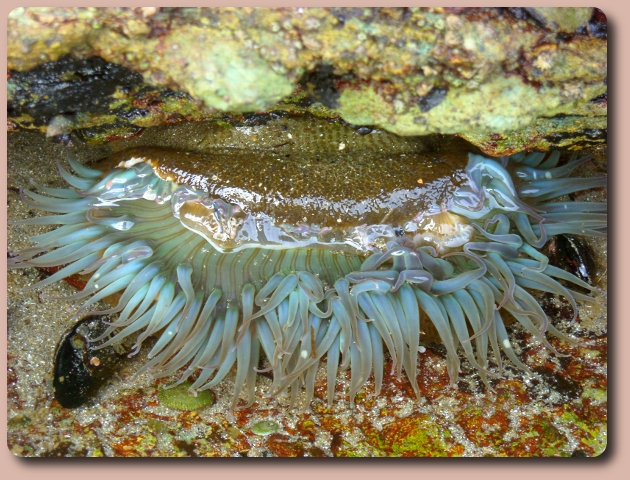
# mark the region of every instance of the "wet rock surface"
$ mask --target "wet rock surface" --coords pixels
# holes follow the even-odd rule
[[[146,85],[126,93],[118,88],[115,103],[109,98],[95,109],[93,104],[66,112],[60,111],[46,124],[52,135],[83,128],[99,140],[132,135],[135,129],[164,122],[215,117],[222,112],[230,113],[279,110],[310,111],[358,125],[374,125],[404,136],[432,133],[460,133],[489,153],[506,154],[512,149],[587,146],[606,141],[606,105],[590,106],[588,102],[606,93],[607,61],[606,18],[599,10],[584,8],[553,9],[537,8],[380,8],[246,8],[166,9],[148,8],[17,8],[9,17],[10,100],[16,105],[10,118],[14,126],[43,128],[42,119],[27,112],[30,104],[49,104],[49,99],[26,99],[22,93],[30,82],[17,75],[68,55],[84,60],[96,56],[141,75]],[[186,93],[173,100],[170,89]],[[57,95],[52,87],[45,95]]]

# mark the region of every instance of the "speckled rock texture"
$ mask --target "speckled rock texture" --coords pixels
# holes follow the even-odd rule
[[[275,109],[289,101],[295,107],[308,94],[328,116],[340,116],[351,124],[374,125],[404,136],[432,133],[462,134],[488,152],[510,153],[503,140],[528,148],[547,149],[556,146],[583,146],[606,141],[607,46],[605,17],[598,9],[580,8],[551,9],[547,8],[204,8],[45,8],[16,8],[8,18],[8,65],[11,72],[26,72],[69,55],[80,60],[96,56],[140,75],[146,85],[141,89],[134,79],[130,90],[118,88],[108,96],[109,113],[88,108],[51,115],[52,134],[95,125],[109,125],[108,136],[129,136],[134,128],[175,120],[208,118],[221,112],[239,113]],[[25,105],[42,99],[20,99],[17,91],[23,84],[19,76],[9,79],[9,95],[15,106],[10,118],[17,126],[37,126]],[[163,100],[168,88],[186,93],[179,101]],[[147,101],[154,107],[146,114],[135,112],[127,99],[131,90],[137,108],[145,112]]]

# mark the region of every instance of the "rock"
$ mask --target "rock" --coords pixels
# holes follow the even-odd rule
[[[80,60],[95,56],[142,76],[145,85],[133,94],[117,92],[127,115],[88,109],[57,120],[50,133],[112,124],[115,136],[133,135],[134,128],[166,122],[233,115],[243,112],[311,109],[325,116],[340,116],[349,123],[383,128],[400,135],[422,135],[430,133],[456,133],[476,137],[520,131],[538,132],[537,122],[560,115],[575,118],[580,130],[576,144],[584,141],[586,131],[606,131],[605,111],[596,116],[579,113],[590,100],[606,93],[607,60],[606,20],[600,10],[587,8],[556,9],[552,8],[381,8],[57,8],[17,8],[9,15],[8,42],[9,92],[15,92],[23,86],[19,74],[69,54]],[[135,111],[133,95],[154,98],[156,106]],[[37,126],[38,119],[24,119],[17,109],[10,119],[15,126]],[[184,92],[167,106],[164,99],[174,91]],[[308,94],[322,104],[300,104]],[[545,135],[530,142],[542,147]]]

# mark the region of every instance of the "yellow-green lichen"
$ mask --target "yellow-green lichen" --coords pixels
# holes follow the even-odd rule
[[[448,90],[442,102],[424,113],[419,106],[412,106],[405,114],[396,114],[393,104],[369,86],[344,90],[339,99],[340,106],[337,110],[346,121],[357,124],[371,125],[375,124],[400,135],[416,135],[434,132],[449,134],[462,132],[462,125],[467,125],[466,131],[480,136],[486,133],[498,133],[527,128],[542,114],[557,114],[564,113],[584,102],[607,91],[604,84],[590,85],[571,93],[575,98],[563,98],[553,89],[539,89],[527,84],[515,77],[498,77],[474,89],[461,88]]]
[[[595,457],[600,455],[605,451],[607,444],[607,427],[605,417],[601,423],[594,423],[590,421],[581,419],[568,405],[564,412],[560,417],[561,423],[570,428],[578,438],[581,443],[592,450],[592,454],[588,455]]]
[[[559,116],[555,118],[540,118],[531,125],[521,129],[505,131],[501,133],[485,133],[467,132],[459,135],[491,155],[510,155],[517,152],[534,149],[543,151],[559,148],[580,148],[580,145],[606,144],[607,117],[603,115],[590,118],[579,116]]]
[[[592,388],[586,387],[583,391],[581,397],[584,398],[588,398],[595,401],[599,403],[603,403],[607,402],[607,390],[598,388]]]

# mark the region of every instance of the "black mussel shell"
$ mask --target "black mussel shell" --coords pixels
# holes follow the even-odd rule
[[[65,408],[75,408],[80,406],[95,395],[100,387],[112,374],[119,367],[127,352],[121,345],[114,345],[99,349],[95,348],[106,340],[93,343],[87,340],[96,338],[104,332],[107,326],[104,322],[112,321],[108,316],[92,316],[81,320],[64,333],[57,346],[55,354],[53,386],[56,400]]]
[[[550,263],[571,273],[591,285],[596,284],[596,263],[594,251],[590,245],[581,237],[569,235],[556,235],[548,245],[548,255]]]

